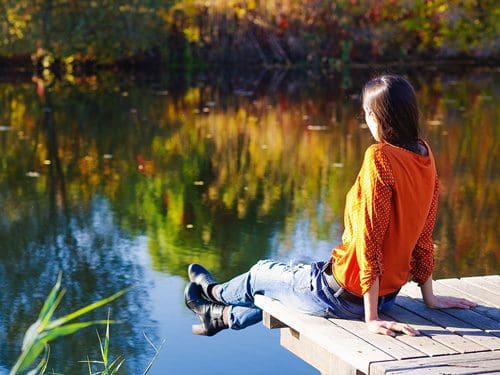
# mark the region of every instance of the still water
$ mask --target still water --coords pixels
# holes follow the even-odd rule
[[[140,374],[154,354],[143,333],[157,344],[164,338],[167,342],[152,369],[153,374],[227,374],[315,373],[313,369],[279,347],[278,332],[266,330],[260,325],[238,332],[224,332],[212,338],[192,336],[190,329],[196,318],[182,304],[187,264],[201,261],[221,281],[246,270],[259,259],[271,257],[285,261],[307,262],[329,258],[330,249],[340,241],[345,194],[355,179],[365,149],[372,141],[362,117],[358,93],[373,72],[360,70],[330,75],[312,72],[218,72],[189,75],[173,72],[144,76],[106,73],[83,78],[67,77],[50,83],[27,77],[3,80],[0,84],[0,326],[0,373],[7,373],[19,353],[24,331],[36,318],[43,302],[61,270],[66,293],[59,314],[68,312],[133,284],[134,288],[110,306],[110,317],[123,323],[111,326],[111,353],[126,357],[123,373]],[[436,278],[499,273],[499,106],[499,70],[404,71],[415,85],[421,105],[423,132],[433,148],[441,181],[439,216],[434,235],[436,244]],[[86,374],[86,365],[78,361],[99,358],[98,338],[93,328],[53,343],[49,368],[65,374]],[[91,313],[89,319],[106,319],[107,307]]]

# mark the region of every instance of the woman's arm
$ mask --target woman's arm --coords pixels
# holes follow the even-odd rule
[[[368,330],[372,332],[391,336],[395,336],[397,332],[401,332],[411,336],[415,336],[420,334],[418,331],[406,324],[390,321],[379,320],[378,315],[378,305],[379,283],[379,279],[378,275],[373,284],[363,296],[364,301],[365,319]]]
[[[420,286],[423,299],[426,305],[430,308],[460,308],[469,309],[478,305],[474,302],[466,299],[449,296],[438,296],[434,295],[432,285],[432,277],[429,277],[425,283]]]

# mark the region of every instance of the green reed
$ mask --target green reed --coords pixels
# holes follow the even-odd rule
[[[124,289],[108,297],[95,302],[57,319],[52,319],[54,312],[59,305],[65,293],[65,289],[61,289],[61,273],[59,273],[57,281],[45,301],[37,320],[28,328],[24,336],[20,355],[11,370],[10,375],[17,374],[26,371],[28,375],[41,374],[45,373],[50,355],[50,348],[49,343],[58,338],[73,334],[88,326],[106,324],[106,333],[103,341],[97,331],[102,360],[98,361],[92,361],[87,358],[88,369],[90,375],[102,374],[107,375],[115,375],[126,360],[121,355],[111,362],[109,356],[110,324],[117,322],[109,320],[109,311],[107,320],[98,320],[70,323],[75,319],[95,309],[111,302],[123,295],[128,289]],[[165,343],[164,339],[157,348],[148,337],[144,334],[149,344],[153,347],[155,354],[142,375],[146,375]],[[91,363],[102,365],[103,369],[98,372],[92,373]],[[52,370],[52,375],[57,373]]]
[[[109,352],[110,339],[109,312],[108,313],[108,322],[106,325],[106,332],[103,340],[99,334],[99,331],[96,331],[98,337],[101,356],[101,360],[91,360],[88,358],[83,362],[87,363],[89,375],[116,375],[126,359],[121,354],[110,363]],[[144,333],[145,338],[155,351],[153,358],[151,359],[142,375],[146,375],[149,371],[161,350],[165,342],[164,338],[158,347],[156,347],[148,336]],[[101,370],[97,372],[92,372],[92,364],[102,366]]]

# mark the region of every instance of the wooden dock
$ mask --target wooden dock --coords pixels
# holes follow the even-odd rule
[[[255,303],[264,311],[264,325],[269,328],[281,328],[281,345],[319,370],[321,374],[480,374],[500,374],[500,275],[439,280],[434,282],[434,290],[436,294],[464,297],[477,302],[478,306],[470,310],[456,309],[428,309],[422,301],[419,287],[414,283],[409,283],[403,287],[396,300],[395,306],[381,319],[389,319],[410,324],[421,332],[421,336],[413,337],[399,334],[395,338],[371,333],[365,328],[365,323],[360,320],[327,319],[293,312],[287,309],[279,302],[263,296],[256,296]]]

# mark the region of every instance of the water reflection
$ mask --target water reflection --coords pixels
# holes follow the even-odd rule
[[[193,261],[201,261],[223,279],[245,270],[258,259],[271,256],[283,259],[298,258],[304,262],[328,256],[329,251],[340,239],[344,198],[360,166],[364,149],[372,142],[360,119],[359,89],[371,72],[359,71],[350,76],[326,78],[307,74],[260,72],[220,79],[207,75],[194,85],[174,74],[136,79],[113,76],[89,77],[73,86],[60,81],[41,89],[31,83],[0,83],[0,171],[0,204],[4,211],[0,219],[0,279],[4,290],[0,297],[0,343],[0,364],[12,364],[24,331],[37,314],[60,269],[67,289],[63,311],[97,299],[133,284],[139,286],[113,305],[112,316],[125,322],[117,331],[114,344],[128,359],[128,371],[135,374],[144,367],[150,352],[141,332],[157,338],[157,325],[148,308],[159,303],[150,297],[150,269],[184,277],[186,266]],[[498,174],[498,106],[498,74],[494,72],[421,76],[410,73],[422,105],[424,129],[435,153],[442,184],[440,209],[436,232],[436,277],[498,273]],[[67,367],[54,366],[56,370],[74,373],[85,356],[98,357],[95,332],[87,332],[66,340],[67,345],[53,345],[53,359],[67,358]],[[103,319],[102,313],[96,312],[94,318]]]

